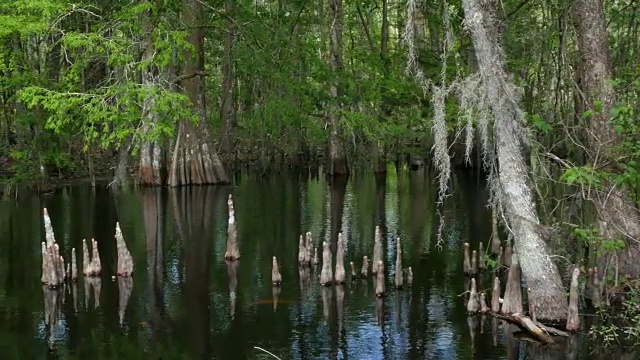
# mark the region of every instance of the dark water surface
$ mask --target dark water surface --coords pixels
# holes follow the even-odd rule
[[[234,187],[199,187],[176,189],[140,189],[115,196],[102,186],[94,190],[82,185],[62,187],[53,194],[0,202],[0,359],[266,359],[270,357],[253,347],[263,348],[285,359],[586,359],[589,351],[579,337],[558,345],[543,347],[514,340],[505,325],[490,318],[466,317],[464,297],[465,285],[461,263],[463,242],[487,241],[490,234],[490,216],[485,207],[487,194],[481,176],[473,174],[454,174],[454,193],[444,205],[443,242],[439,248],[435,234],[441,223],[436,213],[434,179],[427,169],[399,175],[391,172],[386,178],[360,177],[341,183],[290,175],[267,178],[242,177]],[[384,233],[388,296],[381,300],[375,299],[373,281],[354,280],[341,287],[321,288],[316,277],[319,269],[311,274],[297,271],[298,234],[312,231],[316,246],[324,239],[335,244],[339,230],[346,236],[346,262],[354,261],[359,269],[363,255],[372,256],[375,225],[380,225]],[[40,283],[41,267],[40,242],[45,239],[41,211],[47,206],[56,237],[67,260],[74,246],[81,256],[81,240],[96,238],[103,265],[103,277],[90,282],[83,278],[61,291],[43,289]],[[118,220],[136,265],[132,282],[111,279],[116,263],[115,224]],[[227,221],[226,198],[234,194],[241,260],[230,265],[224,261]],[[397,292],[391,286],[395,255],[395,238],[402,240],[404,267],[413,266],[414,286]],[[280,292],[270,285],[271,256],[278,256],[284,279]],[[480,280],[479,290],[490,288],[489,278]]]

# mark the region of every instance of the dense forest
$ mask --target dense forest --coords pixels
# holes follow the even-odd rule
[[[234,172],[246,167],[261,171],[318,168],[330,176],[367,172],[385,172],[393,162],[398,171],[425,163],[438,171],[440,202],[450,194],[450,173],[455,166],[482,169],[490,180],[495,221],[506,226],[519,253],[530,301],[539,304],[540,318],[564,318],[566,294],[558,268],[551,259],[559,237],[572,238],[571,246],[593,245],[588,255],[615,287],[640,276],[640,215],[638,211],[640,162],[639,100],[640,90],[640,3],[633,0],[509,0],[502,2],[490,0],[396,0],[320,1],[149,0],[127,1],[4,0],[0,6],[0,170],[13,183],[36,180],[43,184],[59,178],[110,176],[112,185],[184,185],[229,183]]]

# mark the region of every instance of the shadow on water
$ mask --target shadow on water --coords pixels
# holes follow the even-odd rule
[[[146,188],[113,195],[103,187],[71,186],[58,189],[53,195],[0,202],[0,354],[7,359],[73,359],[96,358],[158,359],[226,359],[269,358],[254,347],[261,347],[285,359],[599,359],[582,334],[549,347],[522,341],[516,328],[490,317],[467,317],[463,293],[468,286],[461,272],[462,243],[488,241],[491,227],[482,175],[471,173],[453,173],[454,194],[438,210],[434,176],[427,167],[417,171],[379,176],[328,179],[287,174],[270,177],[243,176],[234,187]],[[345,236],[346,264],[352,261],[359,270],[363,255],[372,256],[374,229],[380,225],[383,236],[383,254],[386,264],[387,296],[375,299],[373,279],[352,279],[342,286],[320,287],[317,267],[297,267],[298,235],[311,230],[316,248],[328,240],[334,251],[339,231]],[[81,251],[82,239],[97,239],[103,268],[102,277],[84,279],[53,291],[40,285],[40,243],[44,238],[41,208],[47,206],[62,255],[69,259],[72,247]],[[135,263],[133,279],[111,279],[116,267],[115,224],[118,220]],[[230,193],[234,194],[241,259],[230,263],[224,260],[228,211],[226,201]],[[395,240],[401,237],[404,267],[413,267],[413,286],[397,291],[391,285],[395,268]],[[270,280],[271,257],[278,256],[283,277],[282,287],[272,287]],[[489,278],[479,277],[478,288],[484,290],[491,286]],[[636,353],[619,354],[620,359],[638,358]]]

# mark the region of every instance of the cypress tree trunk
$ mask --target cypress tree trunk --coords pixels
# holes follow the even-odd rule
[[[182,20],[190,30],[187,40],[193,47],[193,51],[185,50],[186,63],[184,68],[185,78],[180,84],[191,101],[198,116],[198,120],[195,124],[188,120],[180,121],[168,182],[169,186],[215,184],[228,183],[229,177],[214,147],[211,133],[206,116],[204,70],[204,32],[202,27],[203,9],[201,2],[197,0],[182,0]]]
[[[390,65],[391,65],[388,52],[389,42],[388,0],[382,0],[382,17],[381,34],[380,53],[383,69],[383,85],[390,79]],[[386,154],[385,147],[379,141],[374,143],[374,173],[386,173]],[[391,107],[389,98],[386,94],[386,86],[381,86],[380,90],[382,98],[380,121],[383,122],[387,121],[387,117],[391,115]]]
[[[520,150],[526,143],[526,135],[522,123],[524,115],[519,106],[519,94],[505,70],[504,53],[498,40],[499,36],[496,30],[493,16],[495,4],[475,0],[463,0],[465,23],[471,35],[478,62],[479,70],[490,105],[495,118],[494,135],[497,145],[497,155],[499,166],[498,182],[501,200],[510,228],[513,233],[521,267],[529,292],[529,301],[536,305],[538,319],[552,321],[561,321],[566,316],[566,296],[557,267],[551,259],[547,246],[538,231],[539,221],[530,190],[527,167]]]
[[[344,14],[343,13],[342,0],[329,0],[330,14],[330,19],[329,26],[331,27],[330,36],[330,63],[335,77],[330,87],[331,104],[328,119],[330,132],[329,135],[329,144],[327,173],[330,175],[343,175],[349,172],[344,141],[340,129],[340,113],[341,109],[340,98],[340,73],[343,67],[342,60],[342,38]]]
[[[164,185],[166,178],[166,162],[164,150],[160,141],[145,139],[141,145],[139,169],[138,174],[138,181],[139,185],[156,186]],[[142,128],[143,136],[150,132],[158,121],[158,114],[155,113],[156,101],[156,96],[153,88],[159,87],[160,75],[156,66],[150,66],[141,73],[142,86],[147,90],[147,96],[144,98],[142,106]],[[142,43],[143,52],[140,61],[152,63],[154,57],[155,51],[151,37],[153,31],[152,14],[150,10],[148,13],[149,19],[145,19],[144,30],[146,35]]]
[[[234,145],[233,136],[233,131],[235,124],[234,88],[234,60],[233,56],[234,38],[234,21],[232,17],[233,13],[234,0],[225,0],[225,12],[227,16],[226,22],[227,26],[224,41],[223,85],[221,111],[222,129],[220,139],[220,145],[221,151],[225,154],[229,154],[233,152]]]
[[[607,171],[615,172],[617,153],[616,146],[620,144],[620,139],[609,122],[609,112],[615,103],[616,95],[611,84],[612,76],[611,58],[602,0],[575,0],[571,9],[576,31],[578,48],[580,57],[581,93],[583,97],[580,106],[593,111],[593,116],[586,121],[590,153],[589,159],[593,168],[603,168]],[[637,240],[640,236],[640,214],[631,197],[627,188],[605,183],[600,191],[590,190],[597,215],[599,229],[602,236],[607,240],[624,239],[627,247],[616,254],[605,252],[599,260],[598,268],[605,272],[604,269],[617,270],[620,277],[640,278],[640,247]],[[600,110],[595,107],[596,101],[602,104]]]

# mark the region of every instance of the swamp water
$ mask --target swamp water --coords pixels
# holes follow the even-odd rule
[[[0,201],[0,359],[270,359],[258,346],[284,359],[593,359],[582,336],[547,347],[514,340],[509,327],[490,318],[467,317],[464,294],[467,281],[462,272],[462,244],[468,240],[473,248],[490,237],[490,214],[485,207],[487,194],[481,175],[465,173],[452,175],[455,191],[441,210],[444,216],[441,248],[435,235],[441,223],[436,212],[436,194],[434,177],[427,169],[385,177],[353,177],[346,183],[290,175],[239,178],[233,187],[198,187],[174,189],[138,189],[115,196],[106,189],[79,185],[61,187],[52,194]],[[316,248],[325,240],[334,246],[340,230],[345,237],[347,275],[352,260],[359,271],[363,255],[372,256],[375,225],[380,225],[385,243],[383,249],[386,266],[387,297],[376,300],[373,280],[348,280],[344,286],[324,288],[319,285],[316,272],[299,272],[297,264],[298,235],[311,230]],[[42,208],[48,208],[56,238],[66,260],[75,246],[80,259],[82,238],[97,240],[103,267],[101,278],[90,280],[81,276],[76,285],[50,291],[40,284],[41,268],[40,242],[44,239]],[[135,264],[133,279],[112,279],[116,266],[115,224],[118,220]],[[225,262],[227,215],[227,195],[234,196],[241,260],[231,263]],[[395,239],[401,237],[404,267],[413,266],[413,286],[397,292],[392,285],[395,261]],[[271,287],[271,261],[277,255],[284,283],[280,289]],[[489,275],[479,281],[479,290],[491,288]]]

